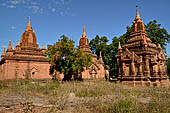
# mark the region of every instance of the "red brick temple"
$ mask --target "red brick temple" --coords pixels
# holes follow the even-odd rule
[[[37,41],[37,39],[34,30],[32,29],[31,22],[30,18],[27,26],[26,29],[22,35],[21,39],[21,43],[19,40],[17,44],[17,45],[12,47],[11,42],[10,40],[9,45],[7,51],[4,50],[3,54],[1,55],[0,68],[0,80],[6,79],[25,78],[40,79],[51,78],[49,75],[49,68],[50,64],[49,64],[48,60],[44,54],[46,50],[45,48],[45,44],[41,50],[38,46]]]

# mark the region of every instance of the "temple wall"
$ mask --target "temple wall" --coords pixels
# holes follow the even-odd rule
[[[82,72],[82,79],[104,79],[105,77],[105,70],[103,65],[100,65],[99,68],[101,69],[97,70],[99,69],[96,69],[96,74],[90,74],[90,68],[86,69],[84,70],[86,71]]]
[[[105,77],[105,70],[103,65],[100,65],[100,70],[98,70],[98,78],[100,79],[104,79]]]
[[[88,69],[85,69],[82,73],[82,79],[92,79],[92,78],[90,74]]]
[[[0,80],[9,79],[21,78],[22,79],[26,78],[39,79],[44,79],[51,78],[51,76],[49,74],[49,70],[50,64],[47,62],[37,62],[29,61],[31,62],[25,61],[17,61],[7,60],[5,63],[0,66],[0,67],[2,70],[2,72],[0,72]]]

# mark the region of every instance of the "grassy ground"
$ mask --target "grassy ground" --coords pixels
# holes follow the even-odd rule
[[[146,87],[132,87],[124,85],[109,82],[105,81],[87,81],[79,82],[81,81],[65,82],[59,82],[48,80],[43,81],[27,80],[12,80],[8,81],[0,81],[0,106],[6,105],[10,105],[18,103],[27,103],[21,108],[23,112],[35,112],[31,106],[32,104],[37,105],[51,105],[44,110],[40,108],[37,112],[58,113],[116,113],[170,113],[170,88]],[[0,108],[0,113],[5,111]]]

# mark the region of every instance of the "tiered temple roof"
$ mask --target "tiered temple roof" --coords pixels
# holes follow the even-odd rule
[[[85,31],[85,27],[84,25],[83,32],[83,33],[80,39],[79,44],[79,49],[83,51],[84,52],[92,53],[91,52],[89,45],[88,37],[86,35]]]
[[[23,60],[40,61],[48,61],[44,54],[45,50],[45,49],[44,45],[42,49],[41,50],[38,46],[36,36],[34,30],[33,31],[31,24],[31,20],[29,16],[29,21],[25,31],[24,32],[21,37],[21,43],[18,39],[18,42],[15,48],[11,46],[11,40],[10,40],[7,51],[6,50],[6,54],[4,51],[1,58],[3,59],[0,61],[11,59]]]
[[[150,54],[158,54],[157,48],[159,48],[149,39],[151,38],[148,38],[145,28],[145,26],[141,18],[140,17],[138,7],[137,10],[136,17],[133,22],[132,31],[130,37],[130,38],[127,43],[128,44],[124,45],[124,48],[128,48],[128,50],[133,51],[138,55],[142,55],[143,53]]]

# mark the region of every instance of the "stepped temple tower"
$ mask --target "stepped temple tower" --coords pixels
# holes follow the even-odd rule
[[[137,9],[136,18],[134,19],[131,33],[130,38],[125,45],[121,47],[120,43],[119,42],[118,49],[117,57],[118,73],[118,80],[122,83],[131,85],[135,86],[139,85],[143,86],[147,85],[148,86],[169,86],[169,82],[168,77],[166,73],[166,58],[160,45],[156,46],[147,36],[147,35],[144,24],[142,20],[139,15],[139,11],[137,7]]]
[[[105,74],[104,63],[102,57],[100,52],[100,56],[98,60],[96,54],[92,54],[92,65],[89,67],[85,67],[85,71],[83,72],[82,73],[82,79],[103,79],[105,78]],[[79,43],[79,49],[83,51],[84,52],[92,53],[91,52],[89,45],[89,42],[85,32],[85,27],[84,27],[82,36],[81,37]]]
[[[0,69],[0,80],[7,79],[23,78],[39,79],[50,78],[49,73],[49,67],[50,65],[45,55],[44,54],[46,50],[44,44],[42,49],[39,48],[37,43],[37,39],[35,35],[35,33],[32,28],[30,19],[29,17],[29,22],[26,28],[26,29],[22,35],[21,39],[21,43],[19,40],[17,44],[18,45],[12,47],[11,42],[10,40],[9,45],[7,51],[4,50],[2,56],[1,54]]]

